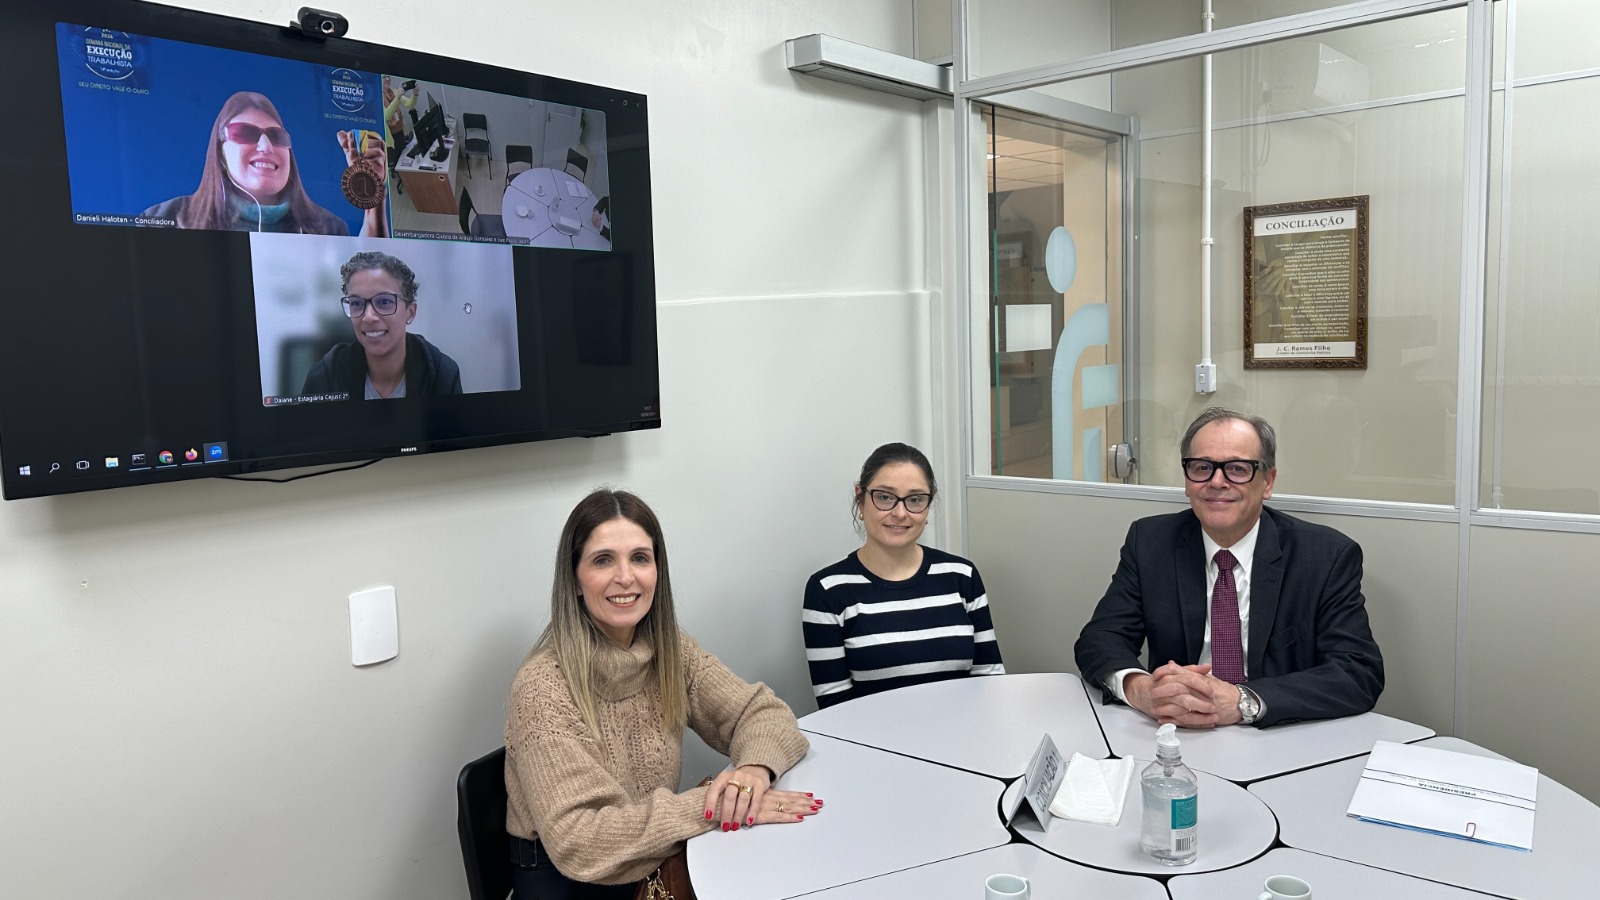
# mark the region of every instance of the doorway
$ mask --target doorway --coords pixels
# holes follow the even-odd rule
[[[1136,483],[1136,419],[1124,415],[1124,397],[1134,396],[1127,374],[1136,371],[1125,335],[1138,333],[1128,323],[1132,244],[1127,147],[1135,126],[1098,110],[1084,110],[1100,120],[1095,126],[1039,111],[980,103],[987,159],[985,170],[989,242],[990,474],[1060,480]],[[1052,101],[1063,108],[1077,105]]]

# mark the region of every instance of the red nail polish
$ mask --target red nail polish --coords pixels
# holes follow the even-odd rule
[[[729,831],[729,824],[725,822],[721,826],[722,831],[725,832]]]
[[[809,799],[809,797],[813,797],[813,795],[811,792],[807,792],[806,795]]]
[[[803,822],[804,818],[800,816],[796,816],[795,821],[798,822]]]
[[[705,818],[708,820],[712,819],[714,813],[708,809],[705,813]]]
[[[754,822],[753,816],[747,817],[745,825],[749,826],[753,826]]]

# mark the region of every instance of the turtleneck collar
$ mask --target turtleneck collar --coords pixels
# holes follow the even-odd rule
[[[592,661],[595,675],[593,685],[597,695],[606,702],[616,702],[630,698],[644,689],[649,679],[654,653],[653,644],[637,635],[631,647],[622,647],[604,636],[598,641]]]
[[[275,225],[283,220],[288,214],[290,205],[287,201],[277,204],[258,204],[235,189],[229,188],[228,195],[230,205],[239,220],[252,224]]]

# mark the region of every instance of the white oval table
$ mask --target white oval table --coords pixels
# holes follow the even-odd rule
[[[1199,783],[1198,806],[1198,853],[1195,862],[1185,866],[1166,866],[1145,855],[1140,848],[1142,797],[1139,775],[1150,760],[1136,758],[1120,822],[1114,827],[1054,817],[1048,829],[1042,829],[1032,817],[1019,815],[1012,825],[1022,838],[1059,857],[1099,868],[1121,872],[1163,876],[1217,870],[1239,865],[1267,851],[1277,836],[1277,824],[1269,807],[1240,786],[1206,772],[1195,770]],[[1008,787],[1002,801],[1008,804],[1021,780]]]
[[[1301,722],[1262,729],[1234,726],[1180,732],[1185,763],[1235,782],[1246,782],[1369,753],[1377,740],[1408,743],[1434,736],[1431,728],[1370,712],[1337,719]],[[1118,704],[1102,705],[1096,699],[1094,709],[1113,755],[1120,756],[1150,754],[1154,745],[1157,722],[1130,707]]]
[[[824,810],[800,823],[765,825],[726,834],[717,829],[688,841],[688,863],[693,884],[699,900],[749,900],[793,897],[1006,844],[1012,839],[995,811],[1004,784],[997,780],[814,734],[807,756],[777,782],[780,788],[811,792],[824,801]]]
[[[1346,812],[1367,760],[1365,756],[1257,782],[1249,790],[1268,804],[1280,819],[1282,841],[1291,847],[1447,884],[1510,898],[1588,897],[1600,883],[1600,867],[1591,838],[1600,831],[1600,807],[1541,773],[1538,780],[1533,848],[1529,853],[1349,818]],[[1501,759],[1501,755],[1454,737],[1439,737],[1420,742],[1424,746]]]
[[[1023,816],[1010,831],[1000,821],[1001,797],[1020,790],[1020,778],[1007,789],[995,776],[1020,777],[1042,734],[1050,733],[1062,752],[1105,757],[1109,748],[1097,741],[1103,724],[1114,748],[1130,749],[1139,771],[1153,748],[1154,723],[1125,708],[1092,703],[1076,675],[1051,674],[969,678],[871,695],[803,717],[812,751],[779,785],[813,792],[826,801],[824,812],[802,823],[702,835],[689,842],[689,866],[700,900],[776,900],[810,894],[822,900],[910,897],[973,900],[983,897],[982,877],[1004,871],[1032,878],[1034,898],[1127,897],[1140,900],[1256,897],[1269,873],[1305,876],[1324,900],[1402,896],[1419,900],[1450,900],[1474,890],[1513,898],[1586,897],[1600,874],[1586,838],[1600,830],[1600,807],[1541,775],[1533,854],[1351,820],[1344,814],[1373,740],[1415,740],[1428,729],[1375,714],[1268,729],[1235,728],[1182,732],[1184,757],[1200,778],[1198,859],[1188,867],[1164,867],[1139,851],[1140,791],[1137,778],[1130,785],[1121,822],[1116,828],[1055,819],[1047,830]],[[1431,738],[1422,745],[1495,755],[1455,738]],[[1288,772],[1242,787],[1206,767],[1221,767],[1242,782],[1269,772]],[[1276,839],[1290,846],[1268,852]]]
[[[548,168],[534,168],[520,173],[509,183],[502,197],[502,223],[508,237],[525,239],[528,245],[538,247],[607,250],[612,246],[593,223],[592,215],[598,200],[584,183],[568,173]]]
[[[1120,900],[1167,900],[1168,895],[1159,881],[1143,876],[1101,871],[1062,860],[1029,844],[1013,843],[822,891],[808,896],[806,900],[888,900],[911,898],[918,900],[982,900],[988,875],[1003,873],[1023,876],[1030,881],[1030,900],[1083,900],[1087,898],[1116,898]]]
[[[1254,898],[1260,894],[1268,877],[1275,875],[1292,875],[1307,882],[1316,900],[1377,900],[1381,898],[1403,898],[1407,900],[1480,900],[1485,896],[1477,892],[1290,848],[1278,848],[1245,865],[1217,872],[1174,877],[1166,884],[1172,900],[1212,900],[1216,898]]]
[[[799,719],[800,728],[809,733],[822,734],[999,778],[1015,778],[1023,774],[1042,736],[1049,733],[1058,750],[1068,758],[1075,751],[1096,759],[1108,756],[1108,749],[1080,678],[1073,674],[1055,673],[971,677],[918,685],[866,696],[817,711]]]

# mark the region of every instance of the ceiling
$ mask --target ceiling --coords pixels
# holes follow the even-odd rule
[[[1063,183],[1065,167],[1085,165],[1104,166],[1104,140],[1081,135],[1055,127],[1046,128],[1037,123],[1023,123],[1003,117],[998,124],[1004,131],[1014,133],[1020,131],[1028,136],[987,135],[989,162],[987,177],[993,192],[1013,191]]]

